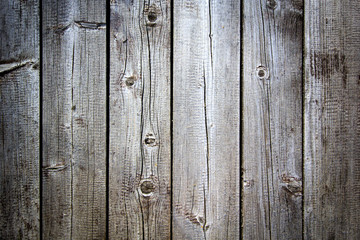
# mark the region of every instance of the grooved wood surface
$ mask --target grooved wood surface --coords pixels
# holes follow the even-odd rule
[[[37,239],[40,235],[40,217],[39,164],[40,160],[39,155],[40,140],[39,129],[39,75],[39,1],[35,0],[26,1],[10,0],[2,0],[0,4],[0,20],[1,24],[0,31],[0,239]]]
[[[171,45],[170,24],[170,0],[142,1],[119,1],[111,1],[110,12],[110,130],[109,175],[109,237],[113,239],[170,239],[171,174],[170,109],[170,49]]]
[[[42,178],[43,183],[42,200],[42,209],[43,239],[103,239],[106,235],[106,81],[106,6],[105,1],[88,0],[84,1],[71,1],[42,0],[43,50],[43,82],[42,86],[43,98],[43,136],[43,155]]]
[[[360,5],[358,1],[345,0],[340,2],[335,0],[325,1],[305,0],[305,8],[305,97],[304,128],[305,132],[304,167],[304,214],[305,218],[304,239],[360,239],[360,96]]]
[[[0,7],[0,239],[268,239],[360,239],[360,2],[351,0],[263,0],[249,1],[227,0],[62,0],[2,0]]]
[[[243,204],[242,208],[243,222],[243,239],[301,239],[302,235],[302,47],[303,25],[303,5],[301,0],[281,1],[262,1],[244,1],[243,6],[244,14],[243,31],[243,97],[243,128],[242,135],[243,153],[242,157],[243,185]]]
[[[196,1],[182,0],[174,2],[174,16],[173,109],[173,233],[173,239],[238,239],[240,232],[240,136],[240,5],[239,1]]]

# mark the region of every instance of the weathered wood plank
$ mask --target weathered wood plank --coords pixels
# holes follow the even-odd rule
[[[110,117],[109,191],[109,238],[114,239],[170,239],[170,206],[171,188],[170,183],[171,165],[170,110],[170,0],[142,1],[129,1],[115,0],[111,2],[110,29]]]
[[[182,0],[174,2],[174,51],[173,134],[173,239],[239,239],[240,227],[240,141],[240,11],[240,1],[198,1]]]
[[[243,62],[244,73],[243,84],[243,166],[243,235],[243,239],[302,239],[302,55],[303,25],[303,4],[301,0],[262,0],[260,1],[244,1],[243,46],[244,55]]]
[[[25,1],[16,0],[6,1],[0,1],[0,20],[1,24],[0,37],[0,163],[0,239],[36,239],[40,237],[39,203],[40,199],[39,148],[39,51],[40,42],[39,37],[39,0]]]
[[[305,239],[360,239],[360,100],[360,2],[349,0],[340,1],[332,0],[305,0],[305,47],[306,51],[305,66],[305,144],[304,155],[305,159],[304,176],[305,183],[304,193]]]
[[[43,239],[104,239],[106,234],[106,81],[106,23],[106,1],[85,0],[70,1],[43,0],[43,113],[43,235]]]

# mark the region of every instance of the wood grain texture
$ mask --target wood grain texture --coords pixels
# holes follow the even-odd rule
[[[85,0],[69,1],[43,0],[42,6],[43,16],[43,142],[43,164],[42,168],[43,184],[43,239],[103,239],[106,235],[106,81],[106,23],[106,1]]]
[[[0,239],[38,239],[40,226],[39,213],[40,192],[39,155],[39,66],[39,0],[21,1],[13,0],[9,1],[0,1],[0,20],[1,24],[0,31]]]
[[[240,163],[239,156],[240,142],[240,15],[241,10],[239,1],[196,1],[183,0],[174,2],[174,49],[173,138],[173,239],[239,239],[240,227]]]
[[[244,1],[243,44],[243,65],[244,69],[243,86],[243,134],[242,138],[243,146],[243,205],[242,209],[243,221],[243,239],[302,239],[302,48],[303,26],[303,4],[301,0],[292,0],[270,1],[261,0],[259,1]]]
[[[111,2],[110,29],[110,126],[109,181],[109,238],[114,239],[170,239],[170,208],[171,188],[170,181],[171,167],[170,108],[170,0],[142,1],[129,1],[115,0]]]
[[[305,147],[304,155],[305,159],[304,174],[305,183],[304,193],[305,239],[360,239],[360,100],[360,2],[348,0],[342,1],[331,0],[327,1],[305,0],[305,7],[305,62]]]

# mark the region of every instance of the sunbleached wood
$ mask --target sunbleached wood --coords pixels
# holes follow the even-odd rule
[[[38,239],[40,235],[39,206],[40,199],[39,150],[39,53],[40,40],[39,35],[39,1],[35,0],[26,1],[8,0],[1,0],[0,5],[0,20],[1,24],[0,31],[0,239]]]
[[[305,0],[305,8],[305,110],[304,181],[304,214],[305,218],[304,239],[360,239],[360,83],[360,2],[349,0],[340,1],[334,0]]]
[[[170,15],[170,0],[142,1],[129,1],[115,0],[111,2],[110,15],[110,121],[109,184],[109,239],[170,239],[170,199],[171,195],[170,174],[171,158],[170,151],[171,147],[170,136],[170,69]]]
[[[243,65],[244,69],[243,86],[243,134],[242,138],[243,148],[243,199],[242,213],[243,217],[243,239],[302,239],[302,55],[303,25],[303,4],[301,0],[260,0],[260,1],[243,1],[244,14],[243,31]]]
[[[43,180],[43,213],[42,217],[43,227],[42,239],[104,239],[106,235],[106,113],[106,20],[106,5],[105,1],[88,0],[84,1],[71,1],[42,0],[43,22],[43,115],[43,164],[42,168]]]
[[[240,16],[241,10],[239,1],[201,1],[180,0],[174,2],[174,48],[173,123],[173,239],[239,239],[240,229],[240,136]]]

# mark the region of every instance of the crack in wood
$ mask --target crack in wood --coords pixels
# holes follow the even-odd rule
[[[78,28],[83,28],[95,30],[100,29],[106,29],[106,23],[91,22],[81,21],[75,21],[75,26],[80,27]]]
[[[9,62],[5,62],[0,64],[0,77],[10,73],[16,71],[21,68],[26,67],[31,67],[36,70],[38,69],[39,63],[37,60],[33,59],[28,59],[30,60],[15,61]]]

